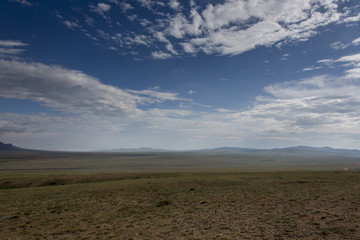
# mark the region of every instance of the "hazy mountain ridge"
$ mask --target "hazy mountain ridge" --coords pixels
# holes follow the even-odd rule
[[[354,149],[337,149],[329,147],[321,147],[299,146],[294,147],[280,148],[267,149],[245,148],[228,147],[224,147],[209,149],[200,150],[201,152],[214,153],[248,154],[253,155],[264,154],[271,155],[300,155],[305,157],[308,156],[337,156],[356,157],[360,157],[360,150]]]
[[[139,152],[144,153],[148,152],[157,153],[165,152],[172,153],[183,153],[187,152],[191,153],[210,154],[239,154],[260,155],[279,156],[283,155],[302,156],[304,157],[309,156],[333,156],[360,157],[360,150],[356,149],[339,149],[328,147],[321,147],[299,146],[282,148],[264,149],[250,148],[232,147],[221,147],[208,149],[190,150],[169,150],[150,148],[146,147],[138,148],[123,148],[107,150],[95,151],[98,152],[106,152],[113,153],[120,152],[118,153],[131,152],[137,153]],[[15,146],[9,143],[5,144],[5,143],[0,142],[0,151],[10,152],[27,151],[38,151],[36,150],[26,149]]]

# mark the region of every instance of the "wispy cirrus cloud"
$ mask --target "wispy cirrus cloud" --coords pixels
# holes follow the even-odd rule
[[[330,47],[334,49],[339,50],[345,49],[351,46],[356,46],[360,44],[360,38],[357,38],[352,41],[350,42],[343,42],[339,41],[331,43],[330,46]]]
[[[18,40],[0,40],[0,57],[4,58],[5,57],[9,57],[13,58],[22,53],[26,50],[25,49],[20,47],[24,47],[29,45]]]
[[[342,63],[344,65],[342,66],[346,68],[344,78],[353,79],[359,79],[360,77],[360,53],[356,54],[344,56],[336,59],[323,59],[318,61],[318,63],[324,64],[330,66],[334,64]]]
[[[0,46],[3,47],[10,47],[8,48],[17,47],[23,47],[29,45],[18,40],[0,40]]]
[[[29,7],[33,7],[34,5],[30,2],[26,0],[9,0],[10,2],[14,2],[19,3],[24,6]]]
[[[329,45],[330,47],[334,49],[339,50],[345,49],[351,45],[349,43],[345,43],[338,41],[336,42],[334,42]]]
[[[24,49],[10,48],[0,48],[0,56],[3,55],[16,55],[20,54],[25,51]]]
[[[307,67],[302,70],[303,72],[316,70],[321,69],[323,68],[319,66],[310,66],[312,67]]]

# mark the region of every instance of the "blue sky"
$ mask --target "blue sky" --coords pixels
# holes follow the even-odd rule
[[[0,5],[0,139],[22,147],[53,150],[89,150],[146,147],[180,150],[219,147],[223,146],[265,148],[305,145],[360,149],[360,5],[359,1],[315,0],[268,0],[188,1],[168,0],[164,1],[148,0],[56,1],[4,0]]]

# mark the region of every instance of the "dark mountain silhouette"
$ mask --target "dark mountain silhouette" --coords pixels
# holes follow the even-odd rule
[[[20,148],[8,143],[9,144],[6,144],[2,142],[0,142],[0,151],[19,151],[26,150],[21,148]]]

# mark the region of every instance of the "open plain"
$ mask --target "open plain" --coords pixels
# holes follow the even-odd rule
[[[242,164],[234,160],[234,156],[204,154],[174,153],[151,154],[97,153],[93,154],[47,153],[9,153],[1,156],[0,189],[0,225],[1,239],[252,239],[360,239],[360,174],[354,170],[344,171],[341,165],[347,162],[334,162],[326,167],[322,161],[304,161],[304,165],[298,164],[277,165],[270,161],[252,158],[245,159]],[[285,159],[280,159],[277,163],[284,163]]]

